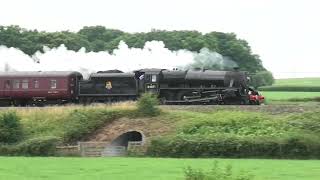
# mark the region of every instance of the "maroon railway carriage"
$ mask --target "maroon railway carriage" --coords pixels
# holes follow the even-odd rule
[[[77,96],[78,86],[77,88],[78,81],[82,79],[82,75],[78,72],[70,71],[50,71],[44,72],[38,71],[40,72],[4,72],[0,73],[0,103],[3,105],[22,105],[20,106],[31,104],[51,104],[61,103],[72,102],[76,101]]]

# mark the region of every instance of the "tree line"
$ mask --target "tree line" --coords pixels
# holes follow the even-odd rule
[[[30,56],[38,51],[43,52],[43,47],[46,46],[50,48],[59,47],[62,43],[68,48],[66,49],[77,51],[83,47],[89,52],[109,51],[110,53],[117,48],[120,41],[124,41],[130,47],[139,48],[143,48],[145,42],[155,40],[164,42],[166,48],[170,50],[177,50],[184,49],[195,52],[198,52],[205,47],[231,59],[239,65],[240,70],[245,70],[254,73],[265,71],[260,58],[258,55],[253,53],[247,41],[240,39],[233,33],[211,32],[203,34],[203,33],[196,31],[179,31],[151,30],[150,32],[130,33],[115,29],[109,29],[103,26],[86,26],[76,32],[65,31],[57,32],[49,32],[25,29],[18,26],[0,26],[0,45],[4,45],[8,47],[14,47],[19,49]]]

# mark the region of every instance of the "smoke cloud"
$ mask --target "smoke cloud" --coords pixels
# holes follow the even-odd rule
[[[126,72],[144,68],[162,68],[166,69],[195,67],[194,65],[203,68],[210,68],[216,66],[222,68],[226,66],[233,66],[236,64],[232,61],[227,59],[216,52],[212,52],[205,48],[198,53],[191,52],[186,50],[172,51],[166,48],[162,41],[149,41],[151,42],[146,42],[144,48],[129,48],[124,42],[120,42],[118,48],[111,54],[106,51],[100,52],[86,52],[84,48],[77,51],[68,50],[64,45],[50,49],[44,46],[44,53],[38,52],[31,57],[25,54],[21,50],[14,48],[8,48],[4,46],[0,46],[0,71],[80,71],[86,78],[91,73],[99,71],[103,71],[113,69],[117,69]]]
[[[229,70],[239,66],[238,65],[238,64],[227,57],[225,57],[220,54],[219,53],[210,51],[208,48],[202,48],[200,51],[200,53],[194,55],[194,62],[186,66],[188,68],[201,68],[205,69],[222,70]]]

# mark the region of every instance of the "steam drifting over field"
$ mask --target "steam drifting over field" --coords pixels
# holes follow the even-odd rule
[[[84,48],[83,48],[76,52],[68,49],[63,45],[62,45],[57,48],[50,49],[44,46],[44,53],[38,52],[31,57],[25,54],[18,49],[12,48],[8,48],[4,46],[0,46],[0,71],[68,71],[72,70],[82,72],[86,78],[89,73],[106,70],[114,69],[118,69],[126,72],[143,68],[163,68],[168,69],[190,67],[190,63],[198,67],[202,68],[208,65],[211,67],[216,67],[219,69],[230,66],[237,66],[234,62],[226,58],[215,52],[212,52],[205,48],[198,53],[187,51],[188,50],[171,51],[167,49],[162,41],[152,41],[146,43],[143,49],[135,48],[129,48],[124,42],[120,42],[118,48],[111,55],[108,51],[96,52],[86,52]]]

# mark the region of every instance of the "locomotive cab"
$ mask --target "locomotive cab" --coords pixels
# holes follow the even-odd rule
[[[139,85],[139,92],[141,92],[157,94],[159,93],[159,84],[160,74],[162,70],[163,69],[142,69],[134,72]]]
[[[80,101],[83,101],[84,103],[97,102],[114,102],[120,100],[131,100],[135,99],[138,93],[137,90],[137,85],[135,77],[135,74],[131,73],[111,72],[112,73],[106,72],[95,73],[91,74],[89,80],[84,80],[79,82],[79,95]]]

